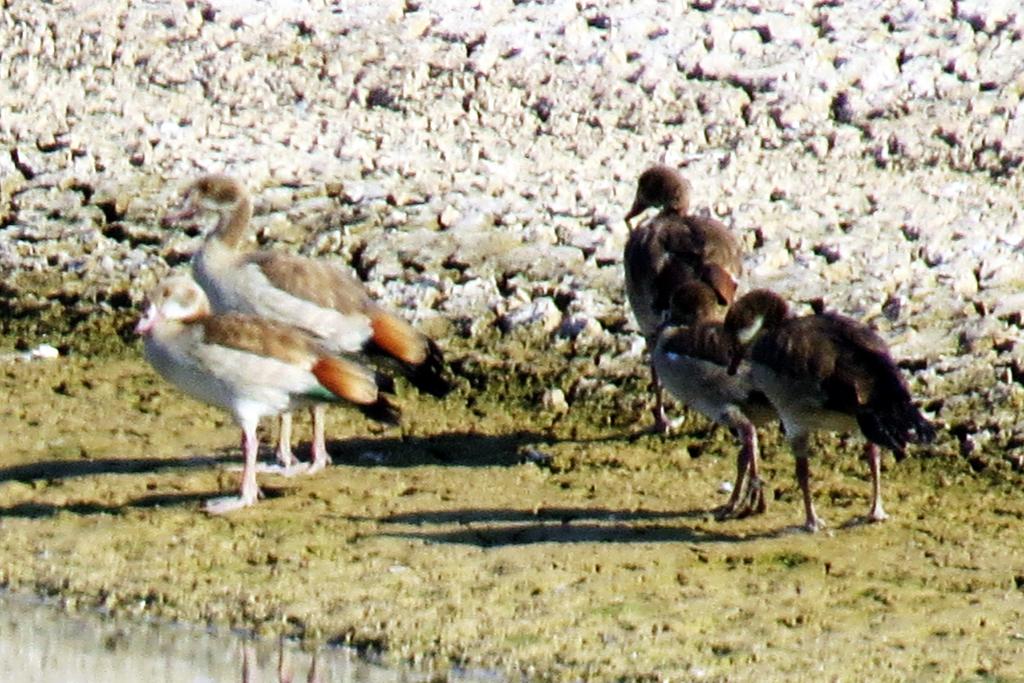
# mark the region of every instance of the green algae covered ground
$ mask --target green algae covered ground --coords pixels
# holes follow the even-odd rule
[[[578,378],[509,354],[502,366],[454,353],[461,389],[440,403],[400,386],[403,427],[382,429],[343,409],[329,413],[334,466],[314,477],[261,477],[266,498],[257,507],[218,519],[200,512],[201,501],[236,487],[237,433],[227,416],[184,397],[148,368],[133,345],[116,354],[70,355],[51,361],[5,361],[0,367],[4,403],[0,415],[0,583],[13,590],[60,596],[69,609],[100,605],[125,618],[143,615],[290,634],[316,642],[345,642],[442,671],[453,663],[479,665],[542,680],[1024,680],[1024,501],[1019,474],[1003,470],[974,473],[948,436],[898,465],[886,456],[884,479],[889,522],[879,525],[850,524],[867,509],[869,489],[858,441],[828,438],[812,472],[817,502],[831,531],[813,536],[790,530],[801,518],[790,454],[774,429],[763,435],[770,510],[763,516],[719,523],[707,511],[725,500],[719,484],[732,478],[735,446],[728,434],[691,415],[674,437],[649,436],[640,367],[585,393]],[[567,414],[538,407],[544,388],[564,388],[571,404]],[[586,375],[594,365],[580,362],[574,371]]]

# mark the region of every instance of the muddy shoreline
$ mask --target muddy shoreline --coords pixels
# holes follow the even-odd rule
[[[12,590],[60,597],[67,609],[101,606],[113,616],[144,616],[224,625],[383,652],[386,659],[444,670],[453,663],[490,668],[539,680],[615,679],[762,680],[810,674],[828,678],[893,680],[924,676],[1010,680],[1024,674],[1020,558],[1024,512],[1018,481],[974,472],[952,451],[919,453],[898,465],[885,459],[885,493],[892,520],[880,525],[856,525],[868,502],[866,469],[855,441],[829,440],[814,473],[815,493],[830,530],[814,537],[791,529],[801,518],[790,456],[777,433],[763,438],[770,510],[762,517],[719,523],[709,512],[726,497],[717,487],[732,476],[734,445],[729,437],[692,416],[679,434],[667,439],[641,433],[645,406],[558,415],[539,411],[509,373],[494,372],[489,390],[461,391],[441,405],[402,391],[405,419],[402,429],[375,430],[360,416],[333,410],[329,429],[334,467],[310,478],[262,477],[266,499],[253,509],[214,519],[201,513],[202,500],[237,485],[237,433],[226,417],[175,394],[130,350],[123,358],[69,358],[4,365],[3,430],[11,436],[0,467],[1,582]]]

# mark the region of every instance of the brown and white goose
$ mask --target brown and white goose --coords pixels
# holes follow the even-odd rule
[[[168,224],[208,212],[217,216],[217,222],[192,260],[193,275],[207,294],[215,312],[237,311],[292,325],[316,336],[328,351],[338,353],[365,351],[389,356],[418,389],[442,398],[452,387],[446,378],[443,356],[436,344],[409,324],[374,302],[362,284],[335,262],[270,251],[250,251],[246,242],[252,211],[251,199],[239,180],[223,175],[206,175],[193,182],[185,191],[183,209],[164,218]],[[307,472],[316,472],[330,462],[325,443],[323,406],[317,405],[312,410],[313,431],[312,460]],[[286,412],[282,415],[277,458],[286,472],[298,467],[290,446],[291,418]]]
[[[815,512],[809,484],[810,435],[815,431],[860,431],[867,440],[865,452],[872,480],[872,501],[866,520],[879,522],[887,518],[882,502],[880,476],[880,456],[878,446],[885,446],[901,458],[907,443],[925,443],[934,439],[935,427],[915,408],[906,382],[883,340],[869,327],[850,318],[829,311],[801,317],[793,317],[786,302],[776,293],[764,289],[750,292],[732,304],[725,321],[725,331],[735,342],[733,368],[745,357],[750,361],[753,384],[766,394],[778,413],[796,459],[796,476],[803,495],[806,530],[814,532],[825,525]]]
[[[673,293],[678,286],[691,281],[700,281],[711,288],[719,305],[724,307],[732,303],[742,271],[742,251],[738,242],[723,224],[713,219],[688,214],[690,185],[675,169],[661,164],[644,170],[639,178],[634,201],[625,219],[631,230],[624,249],[626,294],[641,332],[646,338],[649,350],[654,348],[657,331],[663,320]],[[657,372],[652,363],[652,383],[655,394],[655,430],[664,432],[669,429]],[[652,206],[662,209],[658,214],[632,228],[631,221]]]
[[[742,363],[732,375],[728,371],[734,355],[733,342],[725,333],[723,323],[717,317],[719,306],[715,292],[703,282],[690,281],[677,288],[671,298],[668,322],[660,331],[652,356],[653,366],[666,389],[682,403],[713,421],[730,429],[741,441],[741,448],[737,458],[737,475],[730,499],[718,512],[720,517],[742,516],[764,512],[765,503],[758,473],[758,443],[755,425],[761,425],[778,417],[767,398],[752,385],[749,363]],[[748,490],[744,494],[744,481],[749,471]]]
[[[214,499],[205,504],[207,512],[219,514],[254,504],[260,494],[256,478],[258,446],[256,430],[259,419],[320,403],[350,403],[375,420],[397,424],[398,412],[381,393],[389,387],[387,379],[352,361],[332,355],[310,335],[280,323],[241,314],[211,315],[206,294],[192,279],[180,276],[164,280],[149,294],[147,310],[135,329],[143,336],[145,357],[164,378],[195,398],[229,411],[242,431],[242,448],[245,459],[239,496]]]

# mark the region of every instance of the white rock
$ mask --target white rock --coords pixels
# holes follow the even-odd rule
[[[564,392],[559,388],[553,388],[545,391],[542,397],[542,405],[546,410],[558,413],[563,413],[568,412],[569,406],[566,400]]]
[[[29,359],[38,359],[49,360],[59,358],[60,354],[59,350],[51,345],[43,343],[39,345],[29,352]]]
[[[440,226],[444,228],[450,228],[456,224],[460,220],[461,216],[460,212],[452,205],[446,205],[439,214],[437,219]]]
[[[508,332],[521,328],[536,328],[544,332],[551,332],[558,328],[562,318],[562,314],[551,297],[542,297],[511,310],[502,317],[501,322],[503,329]]]
[[[591,341],[601,336],[603,330],[599,322],[595,319],[591,317],[579,315],[567,317],[562,321],[558,331],[559,336],[583,342]]]
[[[967,21],[981,30],[988,32],[993,31],[998,23],[1006,21],[1012,9],[1020,14],[1020,5],[1014,0],[958,0],[953,6],[956,18]]]

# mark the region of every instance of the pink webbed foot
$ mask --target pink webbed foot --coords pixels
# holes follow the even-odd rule
[[[816,515],[807,519],[806,519],[801,529],[808,533],[816,533],[827,528],[827,523],[821,518]]]
[[[317,473],[324,469],[333,462],[329,455],[324,454],[322,457],[314,457],[314,459],[308,466],[304,473],[309,475]]]
[[[259,496],[243,496],[230,496],[214,498],[207,501],[204,506],[204,511],[213,515],[220,515],[251,506],[255,504]]]
[[[257,466],[257,473],[275,474],[286,477],[292,477],[298,475],[309,473],[311,463],[305,463],[297,460],[292,464],[287,466],[277,463],[265,463]]]

